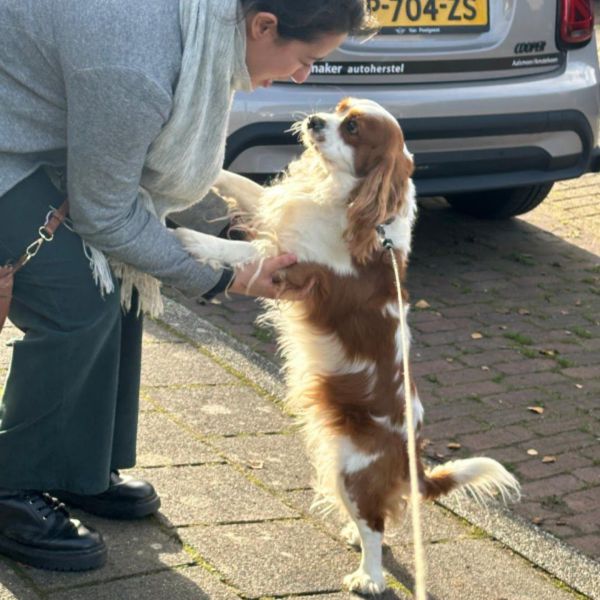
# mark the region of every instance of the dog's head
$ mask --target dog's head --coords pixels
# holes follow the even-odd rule
[[[340,102],[333,113],[317,113],[306,118],[302,124],[302,138],[305,145],[313,148],[319,153],[327,170],[351,177],[356,183],[348,199],[348,227],[345,234],[353,256],[360,263],[366,262],[379,245],[375,228],[402,213],[408,202],[407,195],[413,192],[410,178],[414,169],[412,156],[406,148],[402,131],[396,119],[380,105],[370,100],[347,98]]]

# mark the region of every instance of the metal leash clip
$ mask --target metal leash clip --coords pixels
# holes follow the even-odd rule
[[[42,236],[26,247],[25,254],[23,261],[23,265],[28,263],[32,258],[36,256],[41,247],[46,240]]]
[[[390,238],[386,237],[386,233],[382,223],[376,226],[376,231],[379,237],[381,243],[384,248],[392,251],[394,247],[393,242]]]
[[[34,257],[35,257],[44,243],[53,241],[54,237],[54,233],[47,228],[48,225],[53,214],[57,210],[53,208],[46,216],[45,223],[38,230],[39,237],[26,248],[24,256],[22,259],[22,264],[23,266],[29,262]]]

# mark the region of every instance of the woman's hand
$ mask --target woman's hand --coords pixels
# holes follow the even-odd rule
[[[297,258],[292,254],[283,254],[276,257],[264,259],[261,266],[260,261],[252,262],[236,269],[233,281],[229,288],[230,292],[240,294],[274,299],[301,300],[308,295],[314,284],[313,280],[309,281],[303,288],[290,287],[289,283],[285,283],[285,273],[284,269],[297,263]]]

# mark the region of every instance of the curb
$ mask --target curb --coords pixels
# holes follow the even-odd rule
[[[595,600],[600,600],[600,564],[548,533],[538,528],[499,504],[493,504],[484,508],[469,498],[449,497],[438,501],[438,504],[483,530],[487,534],[527,560],[577,591]],[[163,296],[166,311],[158,320],[179,336],[184,338],[231,372],[247,380],[282,407],[285,389],[279,367],[255,352],[247,346],[168,297]]]

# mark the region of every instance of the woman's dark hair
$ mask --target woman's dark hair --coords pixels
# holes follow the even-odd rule
[[[328,33],[347,33],[354,36],[361,36],[373,34],[377,29],[376,23],[369,13],[366,0],[240,0],[245,15],[254,12],[268,12],[274,14],[278,20],[278,35],[285,40],[297,40],[307,42],[311,42]]]

